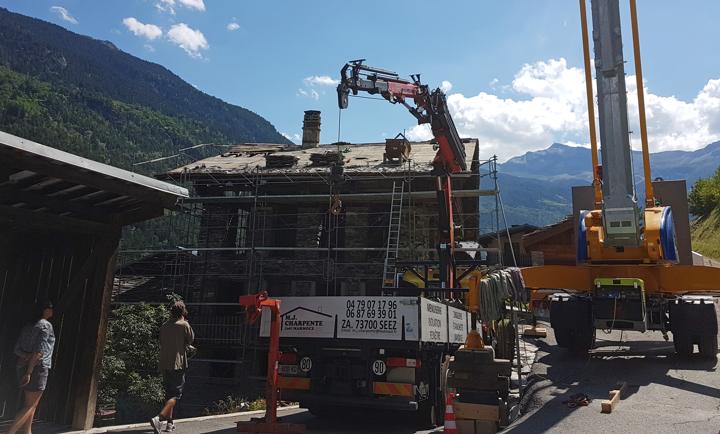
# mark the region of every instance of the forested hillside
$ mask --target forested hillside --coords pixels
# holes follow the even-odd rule
[[[70,91],[13,71],[0,65],[0,129],[7,132],[99,161],[127,168],[134,162],[174,153],[176,149],[207,141],[219,143],[230,141],[228,137],[195,120],[169,116],[141,105],[130,104],[107,98],[99,93],[77,89]]]
[[[130,168],[132,163],[174,154],[178,149],[203,143],[271,142],[289,143],[267,120],[246,109],[231,105],[201,92],[163,67],[134,57],[119,50],[110,42],[97,40],[70,32],[56,25],[10,12],[0,7],[0,129],[41,143],[124,168]],[[218,148],[195,151],[198,159],[208,153],[218,153]],[[177,164],[173,161],[147,169],[157,170]]]

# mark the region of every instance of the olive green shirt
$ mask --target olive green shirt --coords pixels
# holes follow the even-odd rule
[[[188,365],[188,358],[186,352],[186,347],[192,344],[194,339],[194,333],[189,323],[183,318],[177,319],[171,318],[161,326],[160,333],[160,370],[174,370],[187,369]]]

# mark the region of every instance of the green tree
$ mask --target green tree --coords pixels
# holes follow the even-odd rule
[[[163,388],[158,372],[159,340],[159,327],[168,319],[168,310],[163,306],[153,306],[142,303],[137,305],[124,305],[113,310],[109,321],[107,338],[100,376],[98,392],[98,406],[103,407],[115,407],[117,411],[117,423],[133,422],[146,419],[157,413],[163,399]]]
[[[698,216],[703,217],[707,216],[715,209],[720,206],[720,166],[712,177],[701,179],[694,184],[689,195],[689,202],[690,212]]]

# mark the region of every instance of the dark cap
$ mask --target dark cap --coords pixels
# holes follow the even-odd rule
[[[38,304],[38,307],[42,309],[54,309],[54,306],[51,300],[47,299],[43,299],[45,300],[41,300]]]

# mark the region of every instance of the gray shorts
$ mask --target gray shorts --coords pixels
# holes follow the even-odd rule
[[[29,391],[45,391],[49,373],[49,369],[38,364],[32,371],[30,382],[26,385],[21,387],[22,390]],[[26,366],[17,366],[16,370],[18,381],[18,385],[21,381],[26,372]]]
[[[185,369],[179,370],[162,370],[163,383],[165,391],[165,400],[173,399],[178,400],[182,398],[185,382]]]

